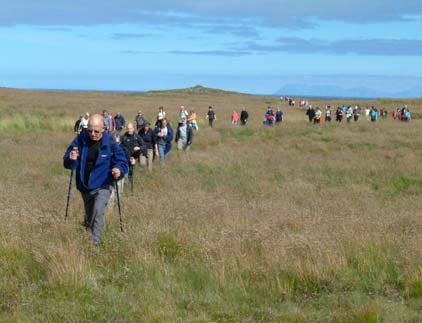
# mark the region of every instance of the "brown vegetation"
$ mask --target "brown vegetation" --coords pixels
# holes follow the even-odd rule
[[[422,276],[422,231],[421,202],[422,188],[421,121],[417,118],[408,124],[388,119],[372,124],[362,116],[358,123],[309,125],[303,110],[289,107],[276,98],[245,95],[197,88],[185,91],[155,92],[141,94],[123,93],[0,90],[0,166],[3,171],[0,183],[0,273],[3,277],[0,286],[0,321],[107,321],[136,322],[141,321],[244,322],[267,321],[290,322],[421,322]],[[200,132],[195,133],[193,148],[189,153],[178,155],[174,147],[165,166],[155,164],[153,174],[136,169],[134,195],[126,189],[122,198],[122,208],[125,233],[120,235],[116,208],[108,211],[103,245],[100,250],[94,250],[80,224],[82,217],[82,203],[78,192],[73,187],[69,221],[63,222],[69,174],[62,166],[62,154],[73,137],[73,124],[79,115],[106,110],[122,113],[127,120],[132,120],[140,109],[151,121],[162,104],[175,127],[179,105],[197,111]],[[422,100],[379,100],[359,103],[389,110],[407,104],[415,117],[422,115]],[[268,105],[281,107],[286,115],[282,125],[270,128],[262,125],[262,117]],[[246,128],[230,126],[230,116],[233,109],[239,110],[244,106],[251,117]],[[215,108],[217,117],[214,130],[208,127],[205,117],[209,104]],[[332,106],[358,103],[352,100],[329,100]],[[313,106],[325,106],[326,100],[312,100]]]

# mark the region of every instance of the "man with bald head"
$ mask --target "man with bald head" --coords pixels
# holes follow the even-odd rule
[[[128,170],[128,163],[125,155],[122,149],[108,133],[104,131],[103,122],[103,117],[98,114],[94,114],[89,118],[87,131],[80,134],[74,139],[64,154],[64,167],[68,169],[72,169],[76,170],[76,185],[82,196],[85,209],[84,225],[90,230],[93,244],[96,246],[100,246],[104,222],[104,211],[110,196],[113,186],[113,181],[126,174]]]

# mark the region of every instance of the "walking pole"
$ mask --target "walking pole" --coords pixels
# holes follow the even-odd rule
[[[65,220],[67,220],[68,212],[69,205],[71,192],[72,184],[74,169],[71,169],[71,173],[70,174],[68,190],[67,194],[67,198],[65,214]]]
[[[72,185],[74,170],[72,167],[69,180],[69,183],[67,197],[66,207],[65,214],[65,220],[67,220],[68,215],[68,211],[70,199]],[[78,147],[73,147],[73,149],[71,150],[78,152]]]
[[[133,165],[130,165],[129,168],[129,172],[128,176],[130,184],[131,190],[132,195],[133,193]]]
[[[118,186],[117,180],[114,181],[114,185],[115,187],[117,200],[118,208],[119,215],[120,225],[121,232],[123,232],[123,224],[122,220],[121,211],[120,198]]]

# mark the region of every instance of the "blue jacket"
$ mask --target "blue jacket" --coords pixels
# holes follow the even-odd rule
[[[125,120],[122,116],[118,117],[116,116],[114,119],[115,126],[117,130],[122,130],[125,126]]]
[[[117,168],[121,171],[121,176],[125,175],[128,171],[128,163],[124,152],[120,146],[115,142],[113,152],[111,148],[110,140],[116,140],[111,138],[107,132],[103,132],[103,136],[101,140],[98,156],[95,167],[91,170],[88,185],[84,185],[86,159],[88,151],[89,135],[87,132],[83,132],[75,138],[67,149],[63,157],[64,163],[64,167],[68,169],[76,169],[76,185],[78,190],[82,192],[86,192],[108,185],[112,184],[113,180],[111,173],[112,168]],[[69,159],[69,155],[74,146],[79,148],[79,156],[77,160],[73,161]]]

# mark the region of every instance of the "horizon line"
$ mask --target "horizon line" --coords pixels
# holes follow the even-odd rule
[[[222,91],[236,93],[245,95],[266,96],[281,98],[287,95],[289,97],[296,99],[308,99],[342,99],[365,100],[388,99],[422,99],[422,97],[385,97],[353,96],[341,96],[319,95],[293,94],[283,94],[275,93],[271,94],[259,93],[242,92],[238,91],[219,88],[208,87],[201,85],[196,85],[191,87],[179,88],[158,89],[142,90],[128,90],[106,89],[89,89],[67,88],[48,88],[16,87],[0,86],[0,89],[18,90],[29,91],[46,91],[57,92],[61,91],[66,92],[95,92],[118,93],[129,93],[133,94],[137,93],[142,94],[150,92],[165,91],[173,91],[190,89],[200,87],[207,89],[217,90]]]

